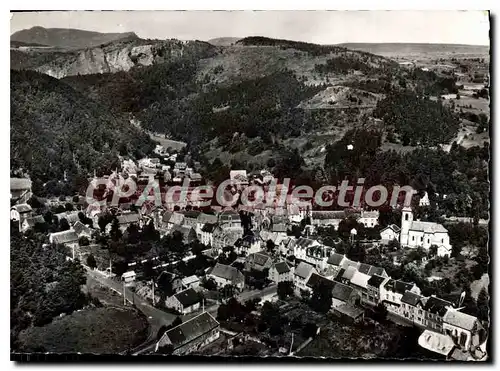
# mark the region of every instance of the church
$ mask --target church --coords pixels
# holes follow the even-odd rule
[[[451,245],[450,245],[448,232],[444,226],[438,223],[430,222],[414,221],[412,209],[409,206],[402,209],[402,218],[400,236],[400,242],[401,246],[415,248],[420,246],[427,250],[433,245],[436,245],[438,248],[437,252],[438,256],[451,255]]]

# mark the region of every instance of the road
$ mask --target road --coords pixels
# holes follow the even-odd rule
[[[87,275],[98,282],[121,295],[125,292],[125,297],[128,302],[135,305],[137,309],[141,311],[147,318],[150,325],[150,329],[148,337],[143,344],[133,349],[132,351],[137,354],[145,350],[144,348],[148,348],[156,342],[157,334],[162,325],[166,325],[167,326],[173,322],[176,317],[174,314],[168,313],[154,307],[143,298],[136,294],[126,287],[124,290],[122,281],[118,281],[105,277],[103,273],[99,271],[91,269],[85,266],[87,271]]]

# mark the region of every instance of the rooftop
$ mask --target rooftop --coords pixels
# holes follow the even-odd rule
[[[203,313],[171,329],[166,332],[160,340],[158,344],[160,346],[170,343],[172,344],[174,349],[177,349],[186,344],[218,327],[219,323],[207,312],[203,312]]]
[[[446,313],[443,318],[443,322],[470,331],[474,329],[478,320],[476,317],[466,314],[455,309],[448,309]]]
[[[313,272],[314,268],[313,266],[305,262],[300,262],[298,266],[295,269],[294,274],[304,279],[305,279]]]
[[[424,348],[433,352],[446,356],[451,352],[455,345],[452,339],[447,335],[442,334],[434,332],[427,330],[425,330],[420,336],[418,340],[418,344]]]
[[[180,302],[183,307],[186,308],[201,302],[201,300],[200,296],[194,289],[190,288],[187,289],[177,293],[174,295],[176,299]]]

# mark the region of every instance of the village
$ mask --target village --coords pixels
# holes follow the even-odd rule
[[[304,206],[288,195],[284,206],[277,206],[272,200],[254,205],[251,210],[242,207],[224,208],[216,204],[206,207],[186,201],[156,206],[150,202],[137,207],[131,198],[113,206],[92,201],[83,195],[46,199],[34,196],[29,178],[11,178],[11,219],[21,233],[42,232],[47,235],[46,246],[64,245],[68,259],[81,261],[89,276],[123,297],[124,304],[135,306],[151,320],[153,333],[144,344],[136,349],[136,354],[212,354],[244,348],[254,344],[265,349],[263,354],[287,356],[299,353],[321,330],[311,322],[296,325],[307,335],[290,339],[284,335],[276,342],[265,346],[261,336],[247,333],[237,319],[260,318],[260,331],[266,322],[274,336],[284,334],[275,322],[265,320],[274,311],[299,307],[306,312],[314,312],[305,303],[328,315],[329,320],[355,325],[379,316],[400,325],[419,329],[418,345],[444,359],[479,360],[486,356],[486,333],[481,320],[462,311],[464,295],[455,300],[449,300],[430,294],[415,282],[392,278],[386,266],[426,270],[429,274],[425,281],[431,284],[443,279],[426,268],[431,265],[455,264],[448,230],[441,224],[414,219],[413,207],[429,207],[428,195],[416,196],[411,206],[399,205],[392,210],[381,211],[362,207],[339,210],[316,210],[313,205]],[[104,176],[112,187],[116,179],[131,178],[139,184],[155,179],[162,184],[179,185],[187,180],[190,186],[206,184],[198,163],[176,151],[158,145],[152,157],[136,161],[122,159],[122,168]],[[266,186],[275,178],[267,169],[252,172],[236,169],[229,172],[233,195],[252,185]],[[382,213],[391,215],[390,221],[381,226]],[[105,194],[103,199],[111,199],[113,194]]]

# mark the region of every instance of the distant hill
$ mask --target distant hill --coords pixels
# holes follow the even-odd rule
[[[209,43],[215,46],[229,46],[237,43],[241,38],[233,37],[220,37],[218,38],[214,38],[207,41]]]
[[[10,42],[11,49],[13,46],[14,48],[19,47],[29,47],[27,46],[36,47],[47,47],[47,45],[40,44],[36,43],[31,43],[19,41],[16,41],[14,40]]]
[[[50,180],[61,179],[65,171],[70,179],[77,174],[91,174],[94,169],[114,169],[118,164],[118,155],[140,156],[152,149],[153,144],[149,137],[131,124],[126,116],[111,113],[107,107],[86,97],[69,86],[52,77],[32,71],[10,71],[11,102],[11,168],[26,168],[34,180],[34,187],[39,191],[42,184]]]
[[[102,33],[75,29],[53,28],[45,28],[36,26],[29,29],[18,31],[11,35],[11,41],[21,42],[31,44],[38,44],[55,47],[78,48],[84,48],[97,46],[120,40],[127,40],[138,39],[138,37],[134,32],[120,33]]]
[[[485,55],[489,54],[489,46],[475,45],[449,44],[410,43],[344,43],[338,45],[352,50],[356,50],[389,57],[414,55],[431,54],[460,54]]]

